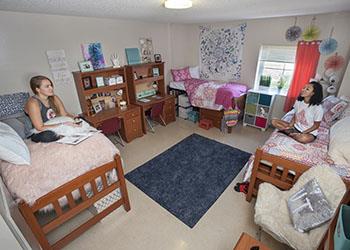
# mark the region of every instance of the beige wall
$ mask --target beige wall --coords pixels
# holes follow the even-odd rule
[[[29,91],[28,81],[32,75],[41,74],[51,77],[51,75],[46,55],[47,50],[65,49],[66,57],[71,71],[79,70],[77,62],[83,60],[80,44],[98,41],[102,43],[102,47],[107,65],[111,65],[109,58],[112,53],[117,52],[122,59],[122,63],[126,63],[124,49],[128,47],[139,47],[139,37],[151,37],[153,41],[154,52],[161,54],[164,61],[168,62],[169,52],[169,24],[139,22],[120,20],[91,18],[49,15],[8,12],[0,11],[0,94],[11,93],[17,91]],[[73,82],[66,86],[55,86],[55,91],[63,100],[69,111],[77,113],[81,111],[74,83]]]
[[[0,94],[11,93],[17,91],[29,91],[28,81],[34,74],[43,74],[51,77],[45,52],[48,50],[65,49],[67,60],[71,71],[78,70],[77,62],[83,60],[79,44],[98,41],[102,43],[103,50],[106,62],[110,65],[109,56],[116,51],[122,59],[122,63],[126,63],[124,48],[129,47],[139,47],[138,41],[140,37],[152,37],[155,52],[160,53],[166,63],[167,75],[167,80],[171,79],[168,69],[199,64],[199,24],[179,24],[151,23],[135,21],[48,15],[8,12],[0,11]],[[287,42],[284,37],[286,29],[293,24],[295,18],[274,18],[243,21],[237,21],[209,24],[214,27],[234,27],[243,22],[247,23],[246,39],[243,51],[243,61],[241,82],[253,87],[255,75],[259,49],[262,44],[277,45],[296,45],[296,42]],[[350,35],[349,31],[350,11],[346,13],[317,15],[316,23],[321,29],[321,39],[328,37],[331,27],[335,27],[333,37],[337,39],[339,45],[338,52],[348,60],[350,55]],[[56,92],[63,100],[69,110],[76,113],[80,112],[80,107],[74,84],[70,82],[69,86],[55,86]],[[277,97],[275,106],[274,115],[278,117],[283,115],[282,108],[285,97]],[[298,24],[303,28],[310,24],[312,16],[298,17]],[[319,65],[319,72],[323,73],[323,63],[326,57],[322,56]],[[340,73],[341,78],[345,70],[345,67]]]
[[[253,88],[260,45],[295,45],[296,47],[297,42],[289,42],[285,40],[285,33],[288,27],[292,26],[294,22],[294,17],[286,17],[284,18],[272,18],[242,21],[236,21],[220,23],[202,24],[200,25],[209,25],[213,27],[235,27],[240,24],[246,22],[247,26],[245,44],[243,50],[243,59],[241,77],[241,82]],[[178,43],[173,48],[172,52],[173,56],[172,61],[174,65],[180,67],[188,65],[199,64],[199,25],[188,25],[185,29],[180,25],[172,25],[172,35]],[[320,15],[316,15],[316,25],[320,27],[321,31],[320,39],[328,38],[331,29],[334,25],[334,31],[333,36],[338,42],[338,53],[346,58],[346,62],[349,60],[350,52],[350,35],[349,31],[350,17],[350,12],[335,13]],[[278,96],[275,101],[273,116],[280,117],[284,114],[283,110],[284,96]],[[298,18],[297,24],[303,28],[309,25],[313,16],[303,16]],[[321,56],[318,68],[319,74],[324,72],[323,66],[325,59],[329,56]],[[345,67],[338,73],[341,79],[345,71]],[[186,46],[190,47],[191,50],[185,48]]]

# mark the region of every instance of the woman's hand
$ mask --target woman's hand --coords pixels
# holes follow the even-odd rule
[[[73,122],[67,121],[68,122],[64,122],[59,125],[65,125],[73,127],[81,127],[81,124],[77,124]]]

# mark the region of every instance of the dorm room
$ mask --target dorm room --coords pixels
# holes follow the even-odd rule
[[[0,221],[1,249],[222,249],[349,249],[350,187],[349,128],[350,102],[350,35],[347,31],[350,20],[350,4],[347,0],[319,1],[316,5],[301,1],[293,2],[273,1],[266,4],[256,0],[244,4],[233,1],[160,1],[101,1],[97,4],[90,1],[61,2],[11,0],[0,2],[0,83]],[[308,106],[322,108],[322,117],[312,142],[302,143],[274,128],[271,121],[278,118],[291,125],[297,119],[295,104],[306,85],[315,81],[322,85],[322,103]],[[60,97],[68,116],[46,114],[50,119],[39,126],[32,110],[28,110],[28,104],[33,98],[41,102],[40,109],[53,109],[47,96],[30,88],[30,79],[40,74],[52,80],[50,96]],[[46,127],[51,142],[35,142],[41,126]],[[191,3],[192,7],[185,9],[167,9],[178,2]],[[28,138],[28,122],[33,128]]]

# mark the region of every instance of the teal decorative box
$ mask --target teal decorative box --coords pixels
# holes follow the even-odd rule
[[[188,114],[188,120],[189,120],[195,123],[198,122],[199,118],[199,112],[195,111],[190,111]]]

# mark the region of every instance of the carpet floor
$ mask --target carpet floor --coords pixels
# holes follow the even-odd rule
[[[246,152],[196,134],[192,134],[183,140],[159,155],[137,168],[127,174],[126,178],[137,187],[188,226],[192,229],[200,219],[216,201],[240,171],[248,160],[251,155]]]

